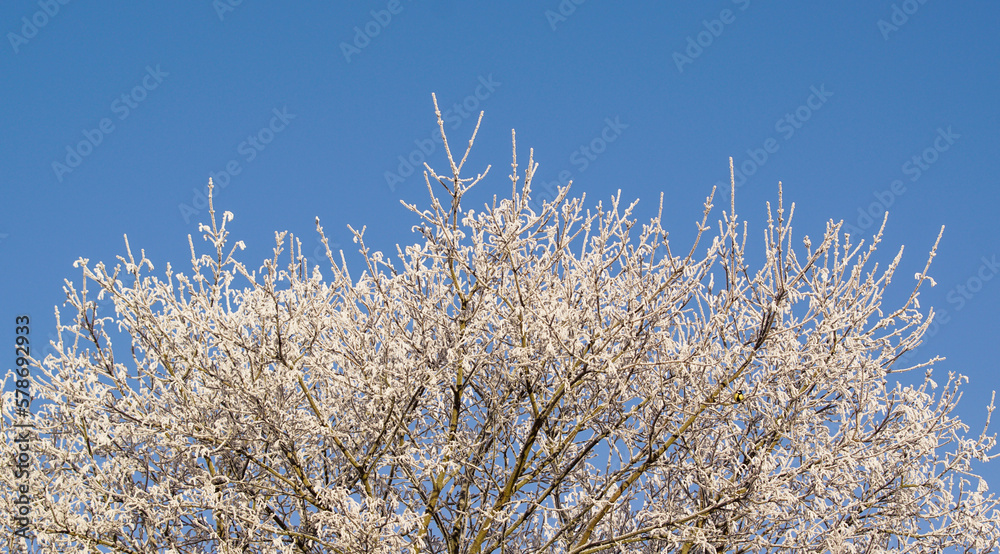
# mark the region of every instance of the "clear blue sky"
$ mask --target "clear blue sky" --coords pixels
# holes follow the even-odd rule
[[[666,193],[665,224],[679,244],[688,244],[702,202],[714,183],[728,181],[728,156],[750,174],[738,192],[738,207],[759,240],[765,200],[774,200],[779,179],[796,207],[797,234],[819,235],[826,219],[844,220],[869,235],[875,228],[858,210],[880,213],[876,200],[892,206],[882,259],[889,260],[900,243],[908,247],[891,298],[897,301],[909,290],[941,225],[948,227],[931,273],[939,286],[924,290],[922,307],[934,306],[946,319],[919,353],[948,357],[937,371],[941,382],[949,370],[969,375],[960,413],[978,435],[992,389],[1000,389],[996,316],[1000,307],[998,193],[1000,54],[997,2],[927,0],[807,3],[718,0],[707,2],[611,2],[568,0],[497,2],[377,0],[329,5],[229,0],[159,3],[5,0],[0,7],[0,123],[3,131],[0,170],[0,322],[4,338],[13,339],[15,315],[30,314],[36,343],[54,328],[53,306],[63,301],[63,279],[80,280],[72,264],[78,257],[114,262],[127,232],[134,250],[144,248],[160,274],[166,265],[187,266],[187,237],[207,215],[199,195],[210,175],[233,171],[215,206],[237,214],[230,230],[249,245],[242,259],[252,268],[271,252],[274,230],[291,230],[315,249],[314,218],[350,253],[347,225],[368,225],[372,247],[393,251],[393,244],[417,241],[408,229],[416,222],[398,200],[425,202],[425,187],[417,175],[391,177],[411,155],[444,169],[442,148],[428,141],[435,126],[430,94],[437,93],[455,144],[465,144],[479,109],[486,113],[469,169],[494,165],[491,176],[472,197],[477,208],[488,195],[509,193],[510,130],[515,127],[522,156],[533,146],[542,181],[573,178],[575,195],[586,192],[591,204],[622,189],[624,199],[641,198],[641,217],[652,215],[660,192]],[[1000,460],[984,472],[1000,488]]]

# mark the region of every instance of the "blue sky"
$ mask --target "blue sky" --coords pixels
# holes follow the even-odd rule
[[[270,254],[275,230],[291,230],[311,252],[318,246],[313,221],[318,215],[332,240],[352,252],[346,225],[367,226],[370,245],[383,251],[419,239],[409,231],[416,220],[398,201],[425,202],[423,178],[407,174],[407,158],[444,169],[442,149],[433,141],[432,91],[446,111],[453,144],[465,144],[479,110],[486,112],[468,167],[474,172],[493,164],[491,175],[470,198],[476,208],[494,194],[509,194],[510,130],[515,128],[523,161],[533,146],[542,183],[573,178],[573,196],[586,192],[591,205],[621,189],[625,199],[640,198],[640,217],[653,215],[661,190],[665,195],[665,225],[679,245],[689,244],[703,201],[715,183],[728,183],[728,156],[746,178],[737,195],[738,209],[759,237],[766,201],[775,199],[779,179],[796,208],[796,234],[820,235],[826,219],[844,220],[866,236],[874,232],[885,205],[891,213],[881,258],[889,261],[901,243],[907,248],[890,300],[905,296],[942,224],[947,228],[931,272],[938,285],[923,292],[922,307],[934,306],[942,322],[918,353],[948,357],[938,368],[939,382],[951,370],[970,376],[959,413],[978,435],[992,390],[1000,387],[996,316],[1000,308],[998,192],[1000,38],[996,32],[1000,5],[982,0],[960,3],[937,0],[801,3],[722,0],[703,2],[602,2],[595,0],[484,2],[378,0],[324,5],[235,0],[150,3],[7,0],[0,6],[0,121],[3,131],[0,170],[0,321],[12,341],[15,315],[30,314],[36,343],[54,329],[53,306],[63,301],[63,279],[79,280],[76,258],[114,262],[127,232],[134,251],[143,247],[161,274],[166,262],[186,267],[189,235],[207,218],[201,194],[211,174],[217,177],[216,209],[234,211],[233,238],[247,242],[242,259],[252,268]],[[1000,487],[1000,467],[995,462],[983,472]]]

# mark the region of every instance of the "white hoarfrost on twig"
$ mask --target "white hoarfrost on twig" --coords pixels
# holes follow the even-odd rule
[[[446,141],[449,175],[426,168],[429,208],[411,206],[421,242],[397,249],[395,258],[368,250],[362,230],[353,232],[366,266],[357,280],[327,246],[328,267],[308,267],[297,240],[277,233],[273,257],[252,273],[236,258],[225,227],[232,214],[201,228],[211,253],[193,255],[188,273],[167,265],[164,277],[154,277],[149,259],[128,254],[114,270],[81,258],[82,284],[65,286],[73,320],[60,323],[56,354],[36,362],[31,528],[41,552],[277,552],[396,553],[894,552],[995,551],[1000,533],[996,498],[972,471],[972,460],[991,460],[996,440],[985,431],[972,438],[954,413],[963,376],[952,374],[939,386],[928,372],[922,386],[901,386],[890,376],[900,355],[916,347],[932,318],[918,310],[918,290],[929,268],[925,267],[908,299],[898,308],[883,306],[883,294],[901,257],[880,271],[873,258],[881,230],[869,245],[851,243],[831,221],[822,237],[792,248],[792,207],[768,206],[762,246],[729,208],[708,241],[711,196],[697,225],[698,239],[682,251],[669,244],[659,216],[639,226],[618,195],[590,210],[563,187],[558,198],[533,212],[529,201],[536,163],[519,170],[515,142],[510,195],[473,212],[460,204],[464,194],[486,176],[460,177],[469,149],[457,163]],[[5,526],[13,549],[16,447],[8,424],[0,482]],[[94,289],[114,300],[115,316],[95,312]],[[761,247],[767,256],[759,269],[746,266],[746,250]],[[5,392],[3,416],[13,422],[13,399]],[[112,346],[115,323],[131,344]]]

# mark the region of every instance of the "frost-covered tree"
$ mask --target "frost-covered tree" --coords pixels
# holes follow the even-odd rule
[[[903,253],[881,270],[873,258],[882,230],[866,245],[830,221],[821,239],[792,240],[792,208],[768,206],[764,233],[749,233],[730,204],[715,227],[707,225],[713,198],[707,198],[695,242],[680,252],[669,244],[659,216],[640,227],[618,196],[589,210],[565,188],[536,211],[529,203],[536,163],[519,170],[515,142],[510,196],[473,211],[462,198],[486,173],[468,179],[445,141],[450,169],[444,177],[427,167],[428,209],[412,206],[421,240],[389,257],[368,248],[362,230],[351,229],[366,267],[355,278],[327,247],[330,267],[308,267],[299,242],[278,233],[273,257],[253,272],[238,261],[226,228],[232,213],[201,228],[210,254],[198,254],[192,241],[189,272],[168,265],[160,278],[143,252],[137,260],[130,248],[115,269],[81,258],[82,284],[66,286],[73,321],[60,320],[57,354],[36,362],[31,529],[44,552],[332,552],[339,553],[940,552],[953,546],[968,552],[994,551],[1000,539],[998,502],[970,465],[994,457],[995,436],[967,437],[968,428],[954,415],[961,375],[936,385],[928,362],[906,369],[927,371],[922,386],[901,386],[894,377],[900,356],[917,346],[934,313],[919,311],[918,288],[927,281],[930,258],[903,306],[890,309],[882,301]],[[6,433],[0,495],[8,537],[13,529],[13,398],[4,393]],[[115,314],[95,313],[95,294],[113,299]],[[747,267],[747,248],[762,248],[762,266]],[[128,337],[126,349],[111,338]]]

